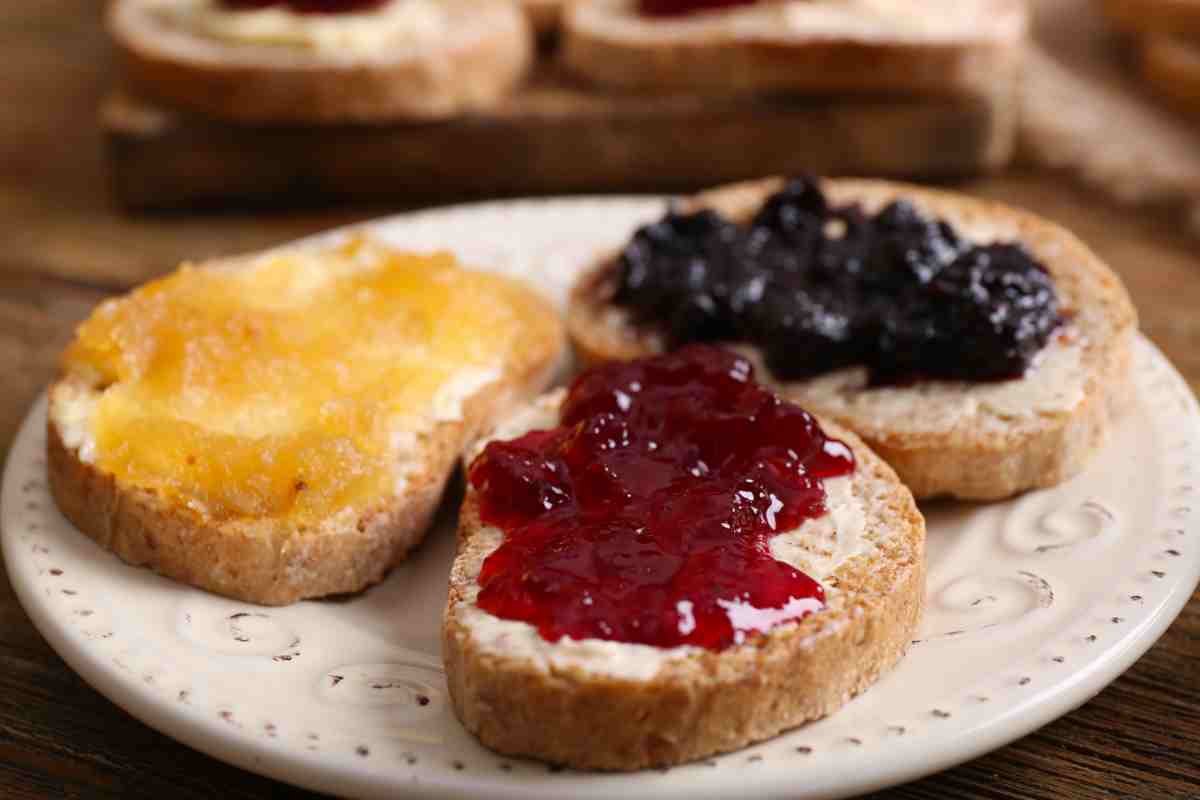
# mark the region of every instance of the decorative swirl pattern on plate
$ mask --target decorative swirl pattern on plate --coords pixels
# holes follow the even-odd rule
[[[1045,579],[1031,572],[1019,571],[1015,576],[995,575],[967,575],[951,581],[932,597],[932,604],[937,607],[938,630],[922,637],[921,641],[950,638],[999,626],[1019,619],[1037,610],[1050,607],[1054,601],[1054,591]]]
[[[436,661],[423,654],[415,653],[408,657],[383,663],[345,665],[331,670],[321,678],[317,694],[326,701],[363,708],[385,710],[391,718],[408,723],[440,715],[445,707],[445,676]]]
[[[206,650],[227,655],[270,657],[277,661],[289,661],[299,656],[300,636],[288,626],[267,613],[246,609],[223,613],[184,607],[179,613],[176,628],[183,639]]]
[[[1043,512],[1033,524],[1025,524],[1017,514],[1012,523],[1006,526],[1004,540],[1007,546],[1019,553],[1040,555],[1054,553],[1082,543],[1103,537],[1115,531],[1117,526],[1117,514],[1104,504],[1094,500],[1087,500],[1075,505]]]

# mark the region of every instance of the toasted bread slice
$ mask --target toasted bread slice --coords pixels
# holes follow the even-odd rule
[[[340,123],[442,118],[495,105],[521,80],[533,60],[532,34],[523,13],[507,0],[394,0],[395,4],[422,3],[423,20],[411,31],[361,47],[355,37],[363,30],[379,30],[391,23],[369,19],[354,31],[330,37],[333,45],[321,48],[307,41],[277,40],[277,32],[246,40],[224,35],[225,28],[199,27],[195,15],[292,14],[281,10],[241,12],[218,9],[208,0],[180,3],[176,0],[115,0],[108,9],[107,24],[133,88],[163,102],[192,111],[226,119],[252,123]],[[342,15],[291,15],[296,26],[339,24]]]
[[[858,530],[836,529],[835,540],[860,544],[839,557],[815,557],[799,567],[825,585],[826,608],[722,651],[690,647],[669,649],[593,639],[546,641],[529,624],[495,617],[476,606],[477,579],[484,560],[502,543],[504,533],[481,522],[475,490],[469,488],[460,516],[458,550],[452,569],[443,630],[443,655],[453,707],[463,725],[491,749],[584,769],[625,770],[671,765],[742,747],[831,713],[874,682],[902,657],[916,632],[924,603],[925,525],[913,499],[892,470],[853,434],[822,420],[824,432],[851,446],[857,465],[853,475],[841,478],[842,502],[859,507]],[[547,394],[500,426],[493,438],[512,438],[528,430],[556,426],[562,390]]]
[[[564,16],[563,61],[575,74],[598,85],[635,91],[764,92],[915,92],[940,94],[1008,92],[1013,87],[1027,25],[1025,6],[1018,0],[945,0],[918,4],[879,0],[764,3],[666,18],[647,18],[638,13],[636,0],[588,0],[569,7]]]
[[[269,605],[359,590],[378,581],[422,539],[465,443],[496,416],[544,388],[565,354],[565,335],[557,311],[533,292],[497,276],[487,276],[496,305],[479,314],[512,326],[487,332],[507,342],[470,363],[422,365],[422,355],[455,331],[436,333],[410,352],[393,346],[411,325],[404,313],[379,315],[352,339],[330,343],[330,327],[319,314],[322,304],[352,304],[353,295],[326,296],[321,275],[335,268],[329,246],[307,251],[284,251],[226,260],[191,268],[194,274],[256,275],[277,270],[229,311],[155,310],[155,296],[167,291],[161,281],[102,305],[82,327],[49,394],[48,465],[50,488],[63,514],[82,532],[132,565],[144,565],[166,576],[229,597]],[[399,255],[366,241],[334,248],[346,257],[340,264],[353,277]],[[311,324],[310,332],[282,326],[271,314],[284,294],[285,313]],[[282,342],[269,358],[254,355],[259,340]],[[203,352],[228,352],[228,366],[206,364]],[[388,371],[392,355],[412,361],[406,372]],[[366,303],[386,286],[368,284],[357,297]],[[280,276],[290,259],[300,264],[294,278]],[[244,328],[249,345],[245,356],[236,338]],[[311,382],[333,385],[304,393]],[[440,324],[468,328],[467,320],[450,321]],[[112,325],[98,336],[91,325]]]
[[[945,219],[969,241],[1019,241],[1049,270],[1068,323],[1021,380],[976,384],[933,380],[906,387],[867,388],[865,369],[840,370],[808,380],[776,384],[780,392],[816,414],[854,431],[891,465],[918,499],[942,495],[975,500],[1001,499],[1027,489],[1055,485],[1080,471],[1103,440],[1127,399],[1127,377],[1137,317],[1122,283],[1083,243],[1067,231],[1033,214],[961,195],[890,182],[863,180],[824,180],[820,185],[833,203],[857,203],[873,211],[895,199],[905,199],[925,214]],[[575,284],[568,313],[568,331],[585,360],[627,359],[663,350],[666,342],[658,330],[632,325],[628,314],[613,305],[615,258],[606,255]],[[783,186],[783,179],[773,178],[715,189],[696,196],[689,206],[715,208],[734,220],[749,220],[767,197]]]
[[[1200,36],[1200,3],[1196,0],[1101,0],[1101,4],[1106,15],[1118,26],[1128,32],[1177,34]]]
[[[1200,38],[1190,39],[1164,34],[1147,34],[1141,40],[1140,64],[1141,74],[1154,91],[1179,110],[1200,117]],[[1197,13],[1200,14],[1200,3],[1197,3]]]

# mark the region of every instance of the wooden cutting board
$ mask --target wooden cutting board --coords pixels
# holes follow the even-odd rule
[[[494,112],[434,123],[335,127],[256,127],[232,124],[170,110],[119,89],[108,97],[100,114],[118,200],[131,209],[161,209],[239,204],[307,204],[340,200],[426,201],[449,197],[579,192],[688,190],[712,184],[784,171],[942,178],[976,175],[1007,164],[1013,149],[1015,121],[1011,97],[889,97],[713,100],[687,96],[654,97],[599,94],[573,84],[547,63],[525,88]]]

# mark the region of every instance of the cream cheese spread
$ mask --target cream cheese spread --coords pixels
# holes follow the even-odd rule
[[[622,37],[659,40],[664,36],[723,35],[748,38],[832,38],[861,40],[911,40],[915,42],[957,41],[966,38],[1009,36],[1019,33],[1024,23],[1022,13],[998,14],[995,5],[984,0],[936,0],[932,2],[914,3],[909,0],[792,0],[769,2],[656,19],[647,24],[647,19],[636,12],[635,0],[614,0],[627,6],[629,12],[606,22],[606,26]],[[596,4],[597,15],[613,5]]]
[[[1083,363],[1084,342],[1069,329],[1051,340],[1036,357],[1027,372],[1019,379],[991,382],[929,380],[901,386],[867,387],[868,371],[861,367],[842,369],[804,381],[784,384],[780,387],[785,395],[794,395],[802,405],[808,403],[823,411],[854,414],[857,419],[869,419],[878,427],[901,432],[917,432],[935,424],[939,429],[970,424],[1000,425],[1047,416],[1070,414],[1084,399],[1088,374]]]

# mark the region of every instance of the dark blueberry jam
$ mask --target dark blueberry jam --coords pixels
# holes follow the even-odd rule
[[[371,10],[385,5],[390,0],[220,0],[221,5],[231,10],[252,10],[278,6],[284,6],[295,12],[305,14],[331,14],[357,12]]]
[[[720,650],[783,622],[799,619],[824,605],[821,584],[769,554],[769,538],[825,513],[823,479],[852,473],[854,454],[840,441],[826,437],[812,416],[755,384],[750,363],[725,349],[693,344],[664,356],[596,367],[577,377],[562,405],[560,426],[489,444],[471,465],[468,478],[477,492],[482,520],[505,531],[504,543],[483,562],[477,605],[498,617],[532,623],[546,640],[595,638],[665,647],[692,645]]]
[[[1020,377],[1060,323],[1057,297],[1049,274],[1023,247],[1016,243],[968,244],[944,221],[926,218],[905,201],[896,201],[870,216],[854,205],[832,207],[814,181],[796,178],[769,199],[748,225],[737,225],[710,209],[687,214],[669,213],[660,221],[639,229],[618,259],[615,304],[631,309],[636,323],[663,328],[674,345],[699,341],[746,341],[761,349],[772,372],[784,379],[800,379],[845,366],[867,365],[874,385],[903,383],[923,379],[1003,380]]]
[[[679,16],[700,11],[712,10],[735,6],[749,5],[757,0],[639,0],[639,12],[646,16]]]

